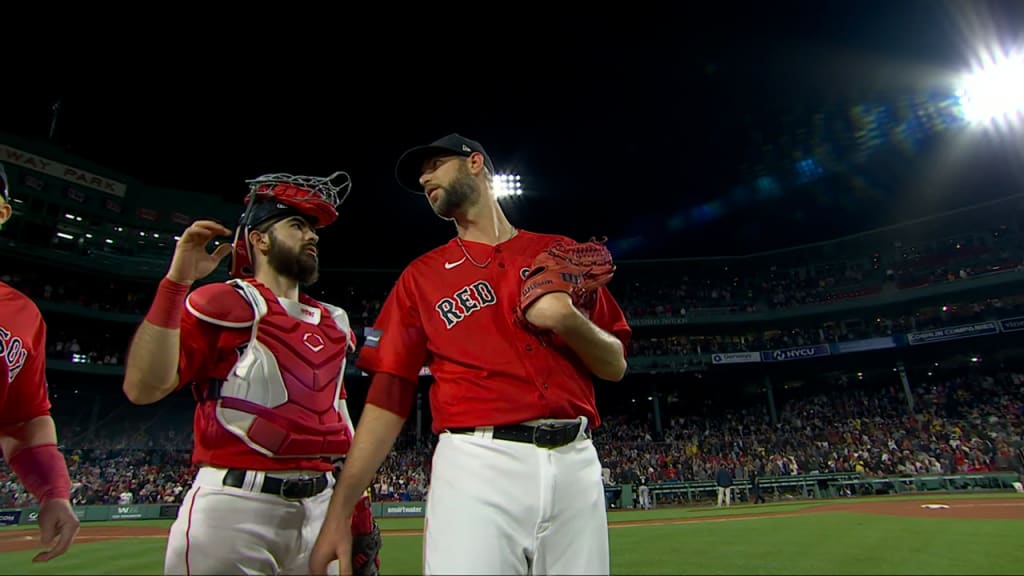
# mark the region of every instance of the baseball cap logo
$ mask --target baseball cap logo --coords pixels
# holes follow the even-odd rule
[[[462,144],[461,147],[463,151],[468,152],[472,152],[472,151],[466,144]]]

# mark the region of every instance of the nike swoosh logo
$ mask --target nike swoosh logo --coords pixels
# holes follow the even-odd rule
[[[455,267],[456,267],[462,263],[466,260],[465,256],[464,258],[454,262],[445,262],[444,266],[446,270],[449,270]]]

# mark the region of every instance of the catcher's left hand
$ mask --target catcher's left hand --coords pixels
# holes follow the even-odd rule
[[[516,320],[527,326],[531,325],[527,318],[527,312],[537,301],[548,294],[557,293],[567,293],[573,306],[579,310],[585,312],[594,305],[597,289],[606,284],[611,280],[615,270],[611,255],[604,244],[607,239],[597,240],[593,238],[586,243],[569,243],[559,242],[553,245],[536,257],[522,284],[521,296],[515,310]]]
[[[372,515],[371,504],[368,496],[363,496],[356,506],[351,520],[352,542],[352,570],[353,576],[378,576],[380,565],[379,551],[382,545],[380,530]]]

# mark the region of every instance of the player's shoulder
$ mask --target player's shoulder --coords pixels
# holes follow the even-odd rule
[[[186,307],[188,311],[201,320],[216,325],[229,328],[244,328],[252,325],[254,318],[254,311],[251,305],[245,298],[238,288],[228,283],[219,282],[204,285],[192,291],[186,299]]]
[[[523,230],[520,230],[517,235],[518,242],[515,244],[524,252],[532,254],[538,253],[554,245],[561,243],[574,244],[575,240],[567,236],[554,234],[541,233]]]
[[[447,259],[453,246],[457,246],[457,240],[453,239],[447,243],[437,247],[419,256],[407,265],[403,272],[417,271],[421,269],[427,268],[440,261]]]
[[[3,282],[0,282],[0,307],[6,311],[12,311],[25,318],[31,320],[36,318],[41,319],[41,314],[38,307],[32,299],[17,289]]]
[[[455,253],[461,254],[461,249],[458,248],[456,240],[453,239],[447,243],[437,247],[415,258],[401,271],[397,283],[409,285],[413,287],[417,286],[427,277],[434,277],[438,270],[443,270],[447,262],[454,258]]]

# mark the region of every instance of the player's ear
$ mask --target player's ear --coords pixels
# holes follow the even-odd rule
[[[470,173],[475,176],[479,174],[485,170],[485,165],[484,156],[478,152],[473,152],[467,159]]]
[[[269,233],[264,233],[257,229],[249,230],[248,240],[254,251],[266,252],[269,248]]]

